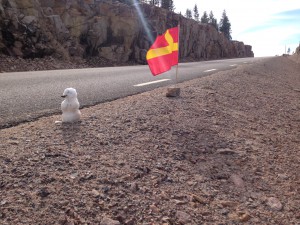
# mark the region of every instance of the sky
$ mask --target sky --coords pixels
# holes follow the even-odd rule
[[[251,46],[256,57],[267,56],[281,55],[290,48],[291,52],[292,53],[300,43],[300,0],[234,0],[173,0],[175,7],[175,12],[180,12],[184,15],[187,9],[193,10],[196,3],[201,18],[204,11],[208,12],[212,11],[219,23],[223,10],[225,9],[230,22],[232,31],[231,35],[233,40],[241,41]]]

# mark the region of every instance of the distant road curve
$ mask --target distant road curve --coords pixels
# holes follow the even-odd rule
[[[158,87],[170,85],[175,83],[175,69],[155,77],[151,75],[148,66],[129,66],[125,67],[112,67],[83,69],[61,70],[27,72],[5,73],[0,73],[0,128],[9,127],[24,122],[31,121],[40,117],[60,112],[61,95],[64,89],[68,87],[72,87],[76,88],[81,106],[85,107],[135,94],[140,93],[154,89]],[[232,69],[241,64],[251,64],[266,58],[240,58],[233,59],[209,61],[186,63],[179,64],[179,71],[178,82],[194,79],[220,71]]]

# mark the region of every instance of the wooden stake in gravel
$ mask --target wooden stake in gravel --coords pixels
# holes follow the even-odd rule
[[[177,87],[178,81],[178,77],[179,61],[179,50],[180,40],[179,38],[180,34],[179,36],[180,30],[180,21],[178,24],[178,61],[176,69],[176,80],[175,87],[171,87],[167,89],[166,97],[175,97],[180,96],[180,89],[181,88]]]

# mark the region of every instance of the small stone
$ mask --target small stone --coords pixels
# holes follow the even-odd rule
[[[121,225],[121,223],[119,221],[111,219],[112,218],[105,217],[101,220],[100,225]]]
[[[229,210],[225,208],[224,208],[220,210],[220,213],[223,215],[227,215],[229,212]]]
[[[104,209],[106,205],[104,201],[99,201],[99,203],[98,204],[101,209]]]
[[[234,207],[238,205],[238,203],[231,201],[220,201],[219,204],[223,207]]]
[[[157,213],[160,211],[158,207],[153,204],[149,206],[151,207],[150,208],[152,212]]]
[[[123,176],[122,179],[122,180],[127,181],[131,180],[131,175],[129,174],[127,174]]]
[[[148,187],[144,186],[139,188],[141,189],[140,190],[145,194],[150,192],[150,189]]]
[[[286,174],[278,174],[277,176],[282,179],[286,180],[290,177]]]
[[[8,142],[10,143],[8,144],[15,145],[19,145],[19,141],[13,140]]]
[[[202,204],[206,204],[209,202],[204,198],[199,196],[192,194],[194,195],[191,195],[193,203],[194,202],[198,202]]]
[[[187,204],[187,202],[179,200],[174,200],[176,205],[182,205]]]
[[[48,196],[49,194],[50,196],[50,192],[45,188],[41,188],[38,192],[37,194],[41,197],[44,198]]]
[[[237,153],[235,151],[228,148],[220,148],[222,149],[218,149],[216,152],[220,154],[228,155],[232,155]]]
[[[232,221],[246,222],[250,220],[251,218],[251,216],[247,213],[241,212],[237,212],[239,213],[233,212],[235,213],[231,213],[228,215],[229,219],[234,220]]]
[[[118,160],[117,165],[122,166],[124,166],[126,163],[123,161],[119,161]]]
[[[125,225],[135,225],[136,223],[135,219],[130,219],[125,221]]]
[[[191,220],[191,219],[190,215],[182,211],[177,211],[176,213],[176,217],[179,223],[184,224],[186,224],[190,222]]]
[[[283,207],[280,201],[278,201],[280,200],[274,197],[270,197],[269,199],[268,197],[267,204],[272,210],[281,211]]]
[[[201,175],[197,174],[193,176],[195,177],[194,178],[195,182],[202,182],[206,179]]]
[[[99,198],[100,194],[97,190],[93,189],[91,193],[92,193],[93,196],[97,198],[98,196]]]
[[[131,183],[130,186],[130,190],[134,192],[138,191],[139,188],[137,183]]]
[[[200,207],[196,204],[198,203],[193,202],[189,202],[189,206],[193,208],[197,208]]]
[[[193,186],[197,184],[197,182],[195,181],[189,181],[186,183],[190,186]]]
[[[168,224],[171,220],[172,219],[166,216],[165,215],[162,219],[162,223],[163,222]]]
[[[251,218],[251,217],[248,213],[244,213],[239,216],[239,221],[242,222],[246,222],[250,220]]]
[[[162,191],[159,195],[159,197],[163,200],[169,200],[169,197],[165,191]]]
[[[239,215],[238,217],[237,213],[231,213],[227,215],[229,216],[228,217],[230,220],[237,221],[239,220]]]
[[[108,193],[110,191],[110,187],[106,186],[102,188],[102,189],[104,193]]]
[[[6,204],[8,202],[5,200],[3,200],[0,202],[0,206],[2,206]]]
[[[177,88],[173,87],[171,88],[167,88],[166,98],[167,97],[175,97],[180,96],[180,88]]]
[[[241,177],[235,174],[234,174],[230,176],[229,180],[233,182],[235,186],[238,186],[236,187],[240,188],[244,189],[245,187],[244,182]]]

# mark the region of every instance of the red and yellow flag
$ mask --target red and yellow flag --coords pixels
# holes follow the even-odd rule
[[[178,55],[179,47],[178,43],[179,39],[179,31],[178,27],[174,27],[169,29],[163,34],[157,37],[155,41],[148,51],[146,57],[149,67],[151,71],[154,76],[162,73],[167,71],[171,69],[171,67],[178,64]]]

